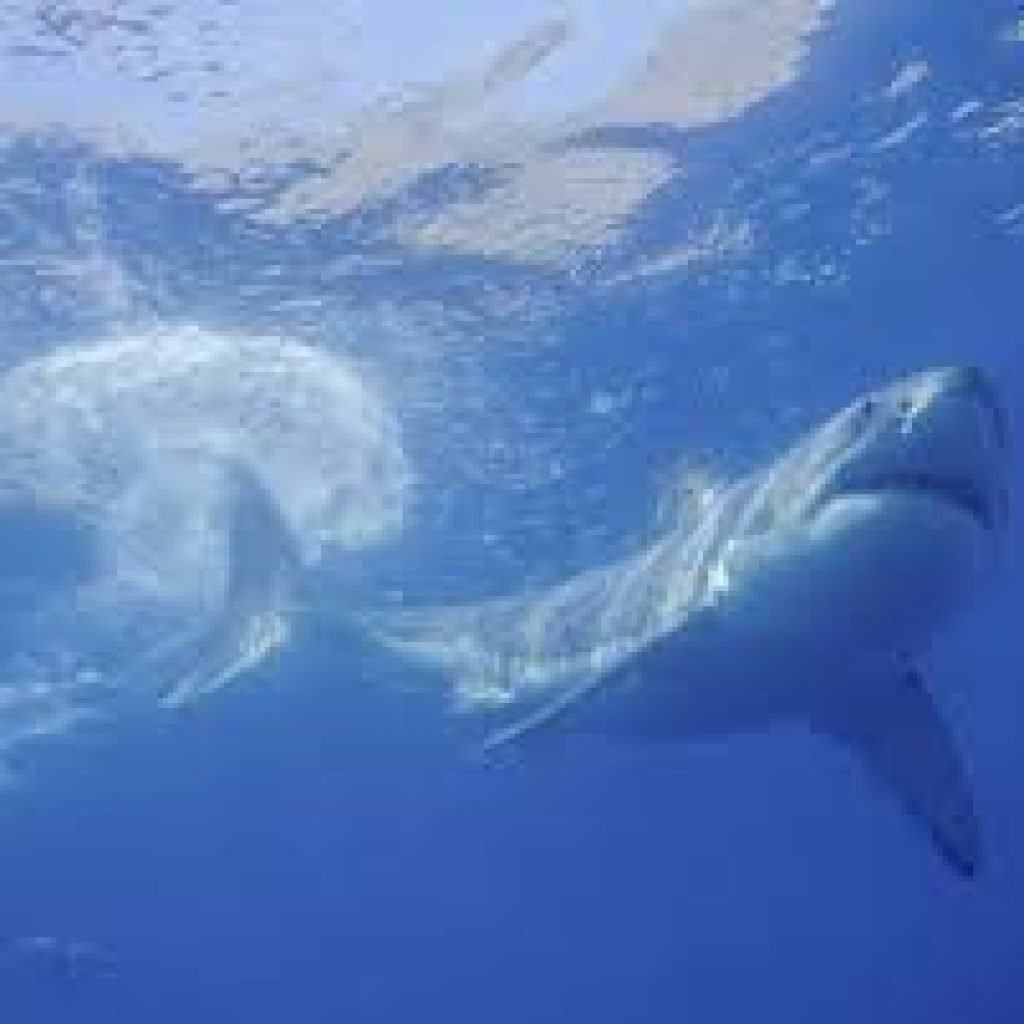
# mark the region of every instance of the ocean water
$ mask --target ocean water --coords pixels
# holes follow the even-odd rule
[[[61,1],[0,9],[0,1020],[14,1024],[447,1021],[619,1024],[1016,1024],[1024,1019],[1024,843],[1021,660],[1017,648],[1024,569],[1018,509],[989,587],[924,662],[924,674],[967,762],[985,839],[982,871],[959,879],[841,748],[795,729],[684,744],[554,741],[498,767],[474,756],[473,714],[452,709],[451,683],[435,670],[376,646],[352,626],[351,611],[451,604],[532,591],[637,551],[680,510],[678,480],[725,481],[756,466],[866,389],[929,365],[976,364],[994,383],[1016,429],[1024,416],[1024,14],[1012,1],[667,0],[638,15],[624,4],[538,3],[466,16],[453,4],[339,5],[303,0],[286,17],[271,3]],[[223,687],[168,708],[157,697],[186,678],[231,592],[234,493],[224,466],[238,466],[280,517],[309,615],[271,586],[274,616],[238,642],[238,670]],[[256,515],[243,550],[257,609],[281,564]]]

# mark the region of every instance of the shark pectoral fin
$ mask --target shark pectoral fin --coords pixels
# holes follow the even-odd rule
[[[558,696],[516,720],[492,732],[480,745],[479,754],[484,761],[491,764],[507,764],[528,744],[557,726],[574,708],[579,700],[583,699],[603,681],[599,676],[566,688]]]
[[[978,870],[981,852],[980,829],[967,779],[951,735],[918,673],[912,669],[885,685],[870,685],[850,692],[843,701],[816,709],[810,718],[813,729],[836,737],[856,751],[868,771],[894,794],[909,815],[927,828],[938,851],[959,874],[970,877]]]

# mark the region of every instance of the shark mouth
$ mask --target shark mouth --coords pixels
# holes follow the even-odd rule
[[[844,492],[871,494],[896,493],[926,497],[959,510],[977,522],[987,531],[995,531],[1002,520],[1005,503],[1003,496],[998,496],[969,478],[944,477],[922,473],[901,473],[859,482]]]

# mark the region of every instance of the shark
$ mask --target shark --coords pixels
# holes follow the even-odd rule
[[[983,853],[978,817],[956,743],[927,687],[923,661],[997,564],[1009,523],[1009,421],[991,382],[977,368],[937,367],[897,380],[862,396],[801,437],[770,463],[728,484],[704,490],[701,502],[632,555],[544,588],[464,605],[362,614],[363,627],[379,642],[437,668],[453,680],[457,701],[492,723],[483,747],[488,756],[527,746],[543,735],[594,732],[637,740],[675,742],[796,724],[841,742],[928,836],[947,863],[964,877],[976,873]]]
[[[483,724],[482,750],[489,760],[527,749],[541,739],[596,732],[633,741],[673,743],[787,726],[806,728],[842,743],[927,836],[943,859],[961,876],[975,875],[982,860],[981,831],[969,783],[954,737],[929,691],[923,662],[999,562],[1010,520],[1010,423],[991,381],[977,368],[954,366],[928,369],[881,386],[845,406],[762,466],[730,482],[700,486],[699,494],[631,554],[550,585],[466,604],[336,611],[303,597],[296,541],[257,473],[227,465],[231,486],[228,583],[223,609],[190,649],[199,653],[163,691],[163,703],[179,707],[236,679],[285,642],[297,615],[325,618],[418,664],[427,677],[441,676],[455,708]]]

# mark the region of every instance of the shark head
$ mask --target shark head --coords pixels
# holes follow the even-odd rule
[[[1005,530],[1009,516],[1009,428],[1007,416],[986,376],[974,368],[953,367],[928,370],[883,387],[853,403],[829,420],[783,461],[776,481],[797,500],[790,505],[796,516],[811,517],[843,501],[867,496],[917,498],[960,513],[972,528],[993,535]]]
[[[814,633],[823,648],[842,643],[847,649],[890,657],[922,654],[965,602],[973,584],[991,564],[1009,520],[1009,425],[992,387],[979,371],[966,368],[943,368],[924,371],[869,393],[840,411],[800,441],[756,478],[757,484],[723,564],[723,575],[779,628],[780,608],[791,609],[793,631]]]

